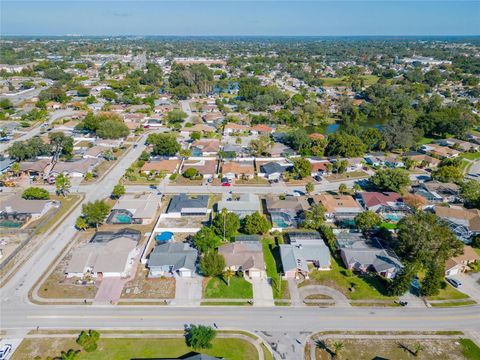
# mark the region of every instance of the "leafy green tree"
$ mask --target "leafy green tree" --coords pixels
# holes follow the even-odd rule
[[[404,266],[398,273],[395,278],[390,284],[387,291],[390,296],[400,296],[406,293],[410,289],[411,283],[415,273],[415,268],[410,264],[404,262]]]
[[[192,132],[190,137],[192,141],[199,140],[201,137],[201,133],[196,131]]]
[[[186,178],[191,179],[195,179],[193,178],[197,177],[198,173],[197,169],[193,168],[188,168],[188,169],[184,171],[182,175]]]
[[[212,328],[208,326],[200,325],[195,325],[191,324],[187,329],[185,334],[186,342],[188,346],[195,350],[208,349],[212,347],[211,342],[215,339],[216,335],[216,331]]]
[[[209,251],[203,255],[200,261],[200,267],[202,271],[203,275],[210,277],[218,276],[222,274],[226,266],[225,259],[222,255],[215,251]]]
[[[130,133],[130,131],[124,122],[111,119],[100,122],[98,127],[96,131],[97,136],[103,139],[113,139],[126,138]]]
[[[147,139],[147,143],[153,146],[153,155],[168,156],[174,156],[181,148],[180,144],[178,143],[174,134],[172,133],[160,133],[158,134],[150,134]]]
[[[460,183],[464,177],[460,168],[456,166],[442,166],[432,172],[432,178],[441,182],[451,182]]]
[[[64,197],[66,193],[68,193],[71,186],[70,178],[66,175],[62,173],[57,176],[55,180],[56,190],[58,194],[62,194]]]
[[[346,184],[345,183],[341,183],[340,185],[339,183],[339,193],[344,194],[346,194],[348,192],[348,188]]]
[[[16,162],[11,165],[9,170],[13,173],[14,176],[18,176],[21,172],[21,167],[19,163],[17,162]]]
[[[73,156],[73,137],[67,136],[61,132],[50,132],[48,136],[50,144],[53,148],[54,156],[59,156],[60,154],[64,155],[67,159],[71,159]]]
[[[48,191],[42,188],[34,187],[28,187],[22,194],[22,198],[25,199],[30,200],[34,199],[39,200],[47,200],[51,197],[50,196]]]
[[[385,170],[379,170],[369,179],[375,186],[375,187],[381,191],[389,191],[400,192],[402,191],[411,184],[408,173],[404,170],[400,169],[387,169]]]
[[[333,350],[335,358],[340,357],[340,354],[341,352],[344,348],[344,344],[340,341],[335,341],[332,345]]]
[[[172,124],[181,123],[187,118],[187,114],[181,110],[177,109],[173,109],[166,115],[166,119],[169,124]]]
[[[441,264],[434,262],[436,263],[430,263],[427,269],[425,276],[422,281],[420,290],[423,296],[433,296],[438,294],[440,289],[443,282],[443,278],[445,274],[445,265]]]
[[[325,208],[320,204],[316,204],[311,207],[311,209],[304,212],[304,218],[301,224],[302,228],[318,230],[324,223],[325,217]]]
[[[362,140],[355,136],[342,133],[336,133],[329,136],[327,146],[325,150],[327,155],[332,156],[337,156],[349,158],[362,156],[366,151],[367,147],[362,141]]]
[[[212,222],[212,226],[216,234],[223,237],[223,239],[227,238],[231,238],[236,235],[240,227],[240,222],[239,218],[236,214],[232,212],[228,212],[226,209],[222,209],[214,218]]]
[[[116,198],[117,199],[119,198],[126,193],[126,190],[124,185],[119,183],[120,184],[115,185],[113,189],[112,194],[111,193],[112,198]]]
[[[312,168],[311,164],[307,159],[303,158],[298,158],[293,160],[293,172],[297,178],[298,178],[302,179],[311,175],[311,168]]]
[[[475,180],[470,180],[463,183],[462,183],[461,187],[461,191],[460,193],[463,199],[466,201],[467,205],[480,209],[480,182]]]
[[[16,141],[12,144],[8,150],[10,157],[14,160],[18,161],[22,161],[35,158],[39,156],[47,155],[51,155],[51,149],[50,145],[44,143],[42,139],[35,137],[25,141]]]
[[[14,107],[14,106],[10,99],[6,98],[0,100],[0,108],[6,110],[15,108]]]
[[[193,241],[197,249],[202,253],[206,253],[217,248],[220,246],[221,240],[219,236],[210,228],[205,226],[201,226],[203,227],[193,236]]]
[[[109,206],[105,202],[100,200],[95,200],[97,201],[87,203],[82,206],[82,213],[85,220],[89,226],[93,226],[97,228],[99,224],[103,223],[110,211]]]
[[[77,95],[81,97],[88,97],[90,94],[90,89],[84,87],[81,87],[77,88]]]
[[[310,194],[314,192],[314,184],[311,182],[310,182],[306,184],[306,190],[307,194]]]
[[[83,216],[79,216],[76,220],[75,226],[77,229],[82,231],[87,229],[88,228],[88,224]]]
[[[269,221],[262,215],[258,211],[246,216],[243,222],[243,231],[247,234],[260,234],[258,235],[264,234],[271,229],[271,225]]]
[[[360,213],[355,217],[355,222],[358,228],[364,232],[372,229],[378,226],[382,223],[382,218],[377,214],[372,211],[368,210]]]
[[[97,341],[98,341],[100,337],[100,333],[94,330],[90,330],[87,332],[88,331],[83,331],[81,332],[76,340],[76,343],[82,347],[86,352],[92,352],[96,350],[97,348]]]

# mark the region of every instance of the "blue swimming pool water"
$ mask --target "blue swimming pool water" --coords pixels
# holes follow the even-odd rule
[[[117,214],[115,218],[115,221],[118,223],[126,224],[130,224],[132,221],[131,217],[125,214]]]

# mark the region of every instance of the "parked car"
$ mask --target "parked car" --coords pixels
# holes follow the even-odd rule
[[[4,360],[8,357],[12,350],[12,345],[10,344],[5,344],[0,350],[0,360]]]
[[[446,278],[446,281],[452,285],[453,287],[457,288],[461,286],[462,284],[461,282],[455,279],[451,278]]]
[[[231,186],[231,184],[227,182],[225,182],[220,185],[222,186]]]

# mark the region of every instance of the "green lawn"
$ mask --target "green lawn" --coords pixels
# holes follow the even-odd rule
[[[463,354],[467,359],[472,360],[479,360],[480,358],[480,347],[475,344],[472,340],[468,339],[460,339],[459,341],[462,347],[462,350]]]
[[[60,209],[44,224],[37,230],[37,234],[41,234],[49,231],[54,224],[63,216],[68,213],[81,197],[80,195],[72,194],[65,197],[61,196],[51,196],[51,199],[54,200],[60,201],[61,205]]]
[[[397,224],[387,222],[383,222],[380,224],[380,228],[384,228],[388,230],[393,230],[397,229]]]
[[[439,294],[435,296],[428,297],[427,299],[430,300],[447,300],[466,299],[470,297],[456,289],[452,286],[446,283],[445,284],[445,288],[440,290]]]
[[[470,160],[479,160],[480,158],[480,152],[476,152],[470,153],[472,152],[467,152],[459,155],[460,158],[462,158]]]
[[[428,144],[432,142],[433,142],[434,139],[433,138],[423,137],[416,143],[419,145],[423,145]]]
[[[375,275],[368,275],[358,276],[350,270],[344,268],[332,257],[332,265],[330,271],[323,271],[313,270],[310,274],[310,279],[302,283],[304,285],[318,284],[328,286],[337,289],[346,295],[349,299],[356,300],[374,299],[383,300],[392,300],[396,297],[390,297],[386,295],[387,280],[385,280]]]
[[[138,338],[134,339],[120,338],[100,338],[97,350],[91,353],[87,353],[83,351],[78,355],[78,360],[122,360],[136,358],[176,358],[192,352],[192,349],[187,346],[183,338],[159,339],[154,339]],[[32,359],[37,355],[46,356],[59,356],[61,350],[78,349],[74,339],[64,339],[39,338],[37,339],[25,339],[13,356],[13,360]],[[201,353],[216,357],[220,357],[231,360],[242,360],[246,359],[251,360],[258,359],[258,354],[254,346],[248,342],[240,339],[223,339],[219,338],[212,342],[213,348],[202,350]]]
[[[274,240],[264,239],[263,238],[262,243],[264,259],[266,265],[267,277],[271,278],[273,295],[274,299],[281,299],[290,298],[288,287],[288,283],[286,280],[282,280],[280,275],[278,272],[278,268],[276,260],[272,250],[276,248]]]
[[[238,276],[234,276],[230,281],[229,287],[226,282],[223,278],[211,278],[208,282],[204,289],[204,298],[209,298],[218,299],[222,298],[229,299],[253,299],[253,294],[252,285],[242,277]]]

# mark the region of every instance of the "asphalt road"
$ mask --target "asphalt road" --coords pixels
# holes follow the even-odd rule
[[[16,139],[5,143],[0,143],[0,152],[4,152],[16,141],[24,141],[29,139],[35,136],[40,134],[41,128],[40,124],[32,129],[28,132]],[[49,125],[56,120],[65,117],[73,115],[76,111],[69,109],[63,110],[58,110],[51,113],[47,122]]]

